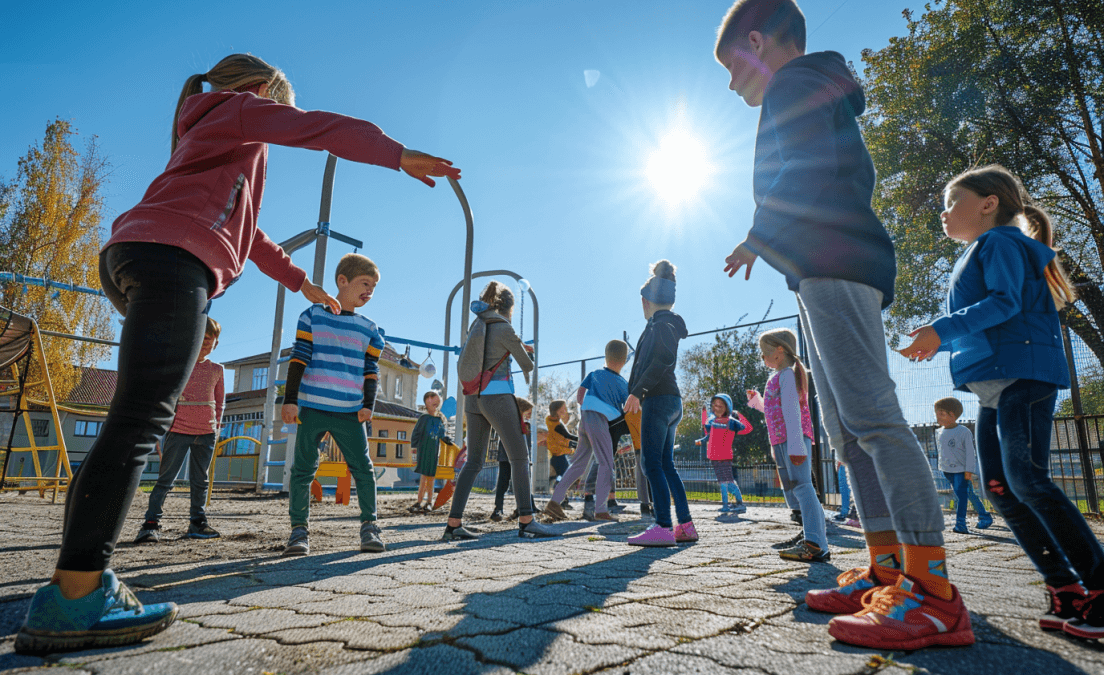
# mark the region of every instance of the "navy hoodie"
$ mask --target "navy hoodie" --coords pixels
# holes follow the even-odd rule
[[[688,332],[684,321],[680,316],[668,310],[658,310],[652,316],[639,339],[636,347],[633,365],[628,382],[629,393],[641,399],[652,396],[665,395],[681,396],[675,376],[675,368],[679,341],[687,336]]]
[[[745,245],[786,277],[789,288],[796,292],[801,279],[816,277],[843,279],[872,286],[883,293],[882,309],[892,304],[896,265],[892,240],[870,206],[876,173],[855,119],[865,111],[865,98],[859,83],[854,79],[842,55],[835,52],[818,52],[795,58],[776,72],[765,92],[757,135],[753,184],[756,212]]]

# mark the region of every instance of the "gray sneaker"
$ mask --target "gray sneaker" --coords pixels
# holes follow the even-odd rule
[[[293,529],[286,546],[282,554],[283,557],[308,555],[310,551],[309,542],[309,532],[307,526],[296,526]]]
[[[592,500],[591,502],[585,502],[583,510],[582,518],[587,521],[595,521],[595,504]]]
[[[185,538],[206,539],[218,538],[221,536],[219,532],[215,530],[205,521],[200,524],[194,522],[190,523],[188,532]]]
[[[462,541],[479,539],[479,535],[469,530],[462,526],[459,526],[451,531],[446,530],[446,531],[441,538],[441,541],[449,542],[450,541]]]
[[[382,552],[386,551],[386,546],[381,538],[381,531],[374,521],[368,521],[361,524],[360,535],[361,540],[360,549],[363,552]]]
[[[158,522],[150,521],[146,521],[142,526],[134,541],[135,544],[146,543],[158,543],[160,540],[160,527]]]
[[[529,523],[519,526],[518,536],[521,538],[542,538],[559,536],[559,533],[533,519]]]

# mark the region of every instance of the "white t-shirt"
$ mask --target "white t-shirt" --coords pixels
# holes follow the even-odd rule
[[[977,473],[977,461],[972,432],[965,426],[960,424],[950,429],[941,428],[936,431],[936,440],[939,458],[938,467],[940,471],[951,473]]]

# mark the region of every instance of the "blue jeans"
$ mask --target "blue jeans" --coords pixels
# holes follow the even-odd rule
[[[641,441],[644,470],[649,482],[656,524],[668,528],[673,527],[670,503],[673,497],[678,521],[681,525],[692,521],[684,487],[673,461],[674,440],[678,424],[682,417],[682,397],[673,395],[661,395],[644,398],[642,402]]]
[[[1003,391],[997,409],[980,407],[976,431],[982,479],[990,499],[1049,586],[1060,587],[1080,580],[1090,589],[1104,589],[1104,551],[1078,509],[1049,477],[1050,444],[1052,429],[1052,417],[1057,395],[1057,385],[1031,380],[1018,380]]]
[[[197,524],[206,522],[205,506],[208,493],[208,470],[215,448],[215,434],[191,435],[170,432],[166,433],[162,443],[162,451],[158,480],[151,493],[145,517],[146,521],[159,522],[163,514],[163,505],[166,495],[171,489],[183,466],[185,457],[190,455],[188,479],[190,487],[190,520]]]
[[[968,480],[963,472],[952,473],[944,471],[944,476],[951,485],[955,495],[956,507],[956,528],[965,529],[968,504],[972,504],[977,514],[979,523],[991,522],[992,518],[985,508],[981,500],[973,490],[972,481]]]
[[[839,512],[840,517],[846,517],[850,510],[851,496],[850,484],[848,479],[846,466],[840,462],[837,473],[837,479],[841,501]]]

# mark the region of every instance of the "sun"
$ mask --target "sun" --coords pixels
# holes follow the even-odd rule
[[[704,186],[712,171],[704,145],[690,133],[679,130],[669,133],[661,139],[658,149],[651,155],[648,161],[646,172],[649,179],[660,198],[670,206],[675,206],[693,200]]]

